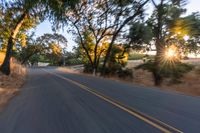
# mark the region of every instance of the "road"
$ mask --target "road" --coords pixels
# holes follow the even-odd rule
[[[80,75],[69,73],[60,72],[55,68],[48,68],[42,69],[36,68],[34,69],[29,69],[29,74],[26,82],[20,94],[12,99],[5,109],[0,114],[0,133],[160,133],[164,132],[169,133],[200,133],[200,98],[182,95],[177,93],[167,92],[152,88],[147,88],[124,83],[96,77]]]

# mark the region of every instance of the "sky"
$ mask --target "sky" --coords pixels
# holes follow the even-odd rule
[[[36,37],[39,36],[40,36],[46,33],[53,33],[53,31],[51,29],[51,25],[47,19],[46,21],[45,21],[37,26],[33,31],[35,32]],[[185,15],[192,14],[190,13],[195,12],[199,11],[200,13],[200,0],[188,0],[188,4],[186,6],[187,11]],[[72,51],[74,45],[75,47],[76,45],[74,41],[73,42],[72,36],[69,32],[68,34],[67,31],[63,30],[61,30],[57,33],[61,34],[67,38],[68,42],[67,52],[68,51]],[[147,10],[151,10],[151,7],[146,7],[150,9]]]

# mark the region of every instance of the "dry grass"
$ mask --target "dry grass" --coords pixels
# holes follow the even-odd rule
[[[20,91],[20,88],[23,84],[25,80],[26,74],[26,68],[20,65],[17,61],[13,59],[11,62],[11,74],[9,76],[3,75],[4,74],[0,73],[0,111],[2,108],[9,100],[10,99]]]
[[[57,70],[68,73],[80,73],[80,72],[72,68],[68,67],[58,67]]]
[[[199,66],[192,71],[184,75],[184,77],[180,80],[183,81],[179,84],[166,85],[166,83],[163,87],[164,89],[173,90],[186,94],[192,95],[195,96],[200,96],[200,66]]]
[[[175,84],[169,83],[169,80],[166,80],[164,81],[162,86],[158,88],[158,89],[174,91],[184,94],[189,95],[196,96],[200,96],[200,66],[197,66],[195,69],[190,72],[186,74],[180,79],[181,81],[181,83],[177,83]],[[136,70],[134,73],[134,80],[133,78],[132,83],[137,84],[144,86],[151,87],[155,87],[154,85],[153,78],[152,74],[150,72],[142,70]]]

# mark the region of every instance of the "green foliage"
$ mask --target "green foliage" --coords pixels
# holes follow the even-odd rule
[[[40,55],[36,54],[35,54],[29,58],[29,61],[31,65],[33,65],[39,62],[41,58],[40,59]]]
[[[46,16],[44,17],[49,18],[50,22],[54,23],[53,24],[52,26],[55,31],[62,26],[64,26],[65,25],[67,21],[66,20],[66,14],[69,10],[70,11],[74,10],[75,6],[82,0],[41,0],[40,4],[45,6],[45,10],[43,12],[43,16]]]
[[[111,51],[110,58],[110,60],[107,67],[105,69],[105,75],[118,75],[120,77],[124,77],[124,73],[125,74],[129,72],[123,69],[126,65],[128,60],[128,56],[127,52],[125,52],[122,45],[114,45]],[[100,70],[102,69],[100,68],[99,68]],[[127,76],[129,76],[128,74]]]
[[[92,73],[93,71],[93,66],[92,68],[91,64],[87,63],[84,63],[84,68],[83,72],[86,73]]]
[[[20,7],[19,9],[16,7],[8,6],[6,9],[5,7],[3,11],[2,9],[2,16],[0,18],[0,33],[1,31],[0,38],[0,50],[2,51],[6,51],[6,47],[7,47],[8,40],[11,34],[11,32],[15,26],[15,25],[21,16],[20,15],[22,9]],[[31,29],[32,28],[36,27],[36,26],[39,22],[40,21],[36,18],[30,16],[26,18],[24,18],[24,22],[21,27],[20,30],[17,35],[14,42],[16,45],[17,43],[23,45],[21,46],[25,46],[26,45],[27,31]],[[14,46],[14,51],[16,48],[14,44]]]
[[[118,76],[119,78],[126,79],[127,78],[132,79],[133,77],[133,73],[132,69],[124,68],[119,64],[113,64],[112,67],[106,67],[105,70],[105,75],[103,76],[109,76],[107,77],[112,76]],[[102,68],[101,67],[103,66],[100,66],[98,72],[100,72]]]
[[[129,34],[127,37],[128,40],[129,38],[129,43],[133,45],[129,46],[134,49],[141,49],[143,46],[143,44],[149,44],[149,43],[152,39],[153,36],[152,31],[148,25],[145,25],[145,23],[137,22],[135,22],[130,25]]]
[[[67,45],[67,39],[62,35],[54,33],[55,34],[45,34],[37,38],[35,43],[39,46],[43,46],[41,47],[45,48],[40,51],[39,52],[43,54],[45,57],[45,58],[49,59],[51,65],[61,65],[63,62],[63,48],[60,46],[62,45],[66,47]]]
[[[47,45],[51,44],[55,44],[62,45],[66,47],[67,45],[68,40],[67,42],[67,40],[63,35],[55,33],[53,34],[47,33],[37,38],[36,41],[38,44],[49,46]]]
[[[79,56],[82,60],[81,62],[84,64],[85,64],[86,70],[88,73],[88,70],[93,70],[89,68],[91,68],[95,69],[96,72],[98,68],[101,60],[105,55],[106,50],[108,46],[108,39],[109,38],[105,37],[101,39],[100,38],[98,42],[97,43],[97,39],[94,35],[90,30],[89,27],[85,28],[81,34],[81,35],[78,36],[77,41],[79,44],[80,45],[76,48],[76,52],[78,52]],[[89,63],[91,67],[88,67]]]
[[[126,63],[127,65],[128,58],[128,54],[126,51],[125,53],[122,45],[114,45],[111,51],[109,65],[109,67],[113,68],[111,67],[116,65],[114,64],[116,64],[122,67],[125,67]]]
[[[67,52],[64,54],[65,60],[65,64],[68,65],[76,65],[83,64],[83,61],[79,52],[78,49],[74,48],[73,52]]]
[[[44,34],[44,35],[37,38],[36,39],[36,40],[32,38],[32,35],[28,35],[27,38],[27,42],[25,46],[17,45],[17,48],[15,56],[22,64],[29,62],[27,61],[33,62],[35,63],[40,61],[44,62],[48,62],[47,61],[53,65],[59,65],[63,60],[63,50],[61,46],[60,46],[61,44],[66,46],[67,41],[65,37],[59,34]],[[58,43],[60,44],[57,44]],[[39,58],[36,58],[37,57]],[[32,60],[34,61],[31,61]]]

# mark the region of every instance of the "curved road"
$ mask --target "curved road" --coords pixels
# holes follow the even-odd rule
[[[0,113],[0,133],[160,133],[164,132],[169,133],[200,133],[200,98],[196,97],[187,96],[170,92],[166,92],[150,88],[141,87],[110,80],[94,77],[60,72],[54,68],[48,68],[42,69],[37,68],[33,69],[29,69],[29,75],[21,93],[17,96],[13,98],[6,108]]]

